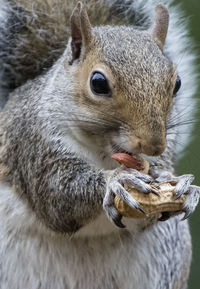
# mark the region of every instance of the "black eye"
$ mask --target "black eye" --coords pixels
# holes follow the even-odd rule
[[[91,89],[94,94],[101,95],[110,96],[111,93],[108,82],[106,78],[102,73],[98,72],[94,72],[91,77],[90,81],[90,85]]]
[[[176,94],[179,90],[181,86],[181,79],[179,75],[177,77],[175,86],[173,94],[176,95]]]

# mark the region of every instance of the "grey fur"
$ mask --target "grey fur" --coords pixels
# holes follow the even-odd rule
[[[1,18],[8,24],[10,19],[5,16],[13,13],[19,17],[19,31],[10,32],[5,25],[1,37],[7,41],[6,33],[12,34],[15,43],[21,44],[20,49],[12,50],[1,60],[8,69],[1,79],[3,84],[5,75],[12,75],[13,82],[6,89],[18,86],[9,96],[9,100],[0,115],[0,177],[2,181],[0,187],[0,254],[1,266],[0,283],[1,289],[20,288],[97,289],[101,288],[110,289],[145,289],[186,289],[191,257],[191,242],[187,221],[180,222],[180,216],[176,216],[163,223],[157,222],[160,216],[142,221],[124,219],[127,229],[120,230],[108,220],[102,206],[108,198],[111,211],[104,206],[107,215],[120,226],[120,218],[114,210],[113,203],[115,192],[105,189],[112,185],[113,176],[117,176],[115,182],[123,183],[127,170],[122,168],[123,174],[110,159],[108,146],[111,139],[124,137],[124,150],[131,149],[128,139],[139,126],[132,127],[131,116],[143,121],[142,140],[148,142],[142,153],[154,154],[152,139],[157,139],[156,147],[162,142],[161,136],[165,131],[164,123],[177,115],[180,94],[175,100],[171,113],[168,107],[172,105],[172,62],[168,58],[176,59],[169,37],[165,49],[167,56],[163,55],[144,28],[148,28],[156,1],[97,1],[100,24],[107,24],[112,10],[117,14],[112,23],[119,24],[130,23],[135,17],[136,28],[121,26],[101,26],[93,29],[94,39],[88,52],[82,52],[80,61],[68,66],[71,55],[70,41],[65,51],[65,44],[69,36],[69,30],[64,33],[65,22],[52,39],[52,27],[62,19],[61,14],[51,21],[49,6],[42,2],[47,9],[43,20],[34,5],[24,9],[16,9],[16,1],[1,1],[2,7]],[[90,60],[95,52],[100,62],[109,66],[118,82],[118,90],[123,89],[122,107],[125,107],[126,117],[121,107],[116,111],[114,104],[100,102],[80,92],[79,72],[83,63]],[[174,178],[173,162],[176,138],[176,129],[172,129],[171,134],[167,131],[167,148],[161,156],[149,157],[151,169],[165,170]],[[184,211],[193,212],[199,200],[199,188],[189,184]],[[36,56],[30,48],[34,43],[34,37],[43,43],[38,49]],[[34,22],[44,25],[45,29],[33,29],[30,35],[24,27],[31,29]],[[32,59],[27,67],[20,57],[22,51]],[[36,76],[53,64],[55,64],[43,75],[22,85],[26,80]],[[43,44],[50,40],[50,45],[43,56]],[[52,52],[55,43],[59,44],[58,51]],[[143,179],[143,187],[147,187],[149,179]],[[88,3],[92,12],[97,8]],[[74,0],[69,3],[69,9],[74,6]],[[31,2],[18,1],[25,6]],[[140,177],[137,173],[136,179],[140,181]],[[7,51],[5,44],[2,52]],[[134,200],[128,201],[135,205]],[[93,20],[97,17],[93,13]],[[117,45],[121,39],[121,46]]]

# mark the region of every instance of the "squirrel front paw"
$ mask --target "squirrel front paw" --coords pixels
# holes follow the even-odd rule
[[[114,202],[115,196],[118,196],[124,201],[131,207],[140,211],[145,214],[145,213],[136,200],[125,190],[124,186],[125,184],[130,185],[145,193],[150,193],[158,194],[157,191],[153,190],[149,183],[155,180],[150,176],[142,173],[134,169],[127,168],[122,166],[112,171],[109,171],[107,178],[106,192],[105,196],[103,200],[103,207],[105,211],[108,218],[117,226],[121,228],[125,227],[123,223],[121,222],[122,216],[115,207]]]
[[[178,177],[174,176],[169,172],[164,170],[152,169],[150,171],[152,177],[154,177],[156,182],[160,182],[167,181],[174,183],[175,187],[174,192],[174,198],[175,200],[179,198],[184,194],[186,196],[185,203],[183,207],[182,211],[177,212],[173,213],[174,212],[168,212],[164,213],[160,220],[164,221],[171,217],[171,216],[182,213],[186,213],[182,219],[183,220],[187,219],[194,211],[199,201],[200,193],[200,187],[190,184],[194,181],[194,176],[191,174],[186,174]]]

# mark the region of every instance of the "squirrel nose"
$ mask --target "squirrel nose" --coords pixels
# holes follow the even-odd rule
[[[162,154],[164,151],[166,147],[166,145],[158,145],[154,147],[152,151],[152,155],[154,156],[158,156]]]
[[[140,144],[141,152],[150,156],[157,156],[161,155],[164,151],[166,147],[166,140],[157,140],[153,139],[152,141],[147,143],[148,142],[143,143],[141,142]]]

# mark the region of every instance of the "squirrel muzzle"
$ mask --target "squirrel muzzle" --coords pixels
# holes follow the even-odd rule
[[[142,153],[151,156],[157,156],[161,155],[164,151],[167,145],[166,136],[164,128],[159,130],[156,132],[154,132],[146,127],[144,130],[138,130],[140,131],[134,133],[133,137],[130,138],[131,145],[133,149],[136,153]]]
[[[153,142],[150,143],[145,141],[141,146],[142,153],[143,153],[150,156],[157,156],[161,155],[164,151],[166,147],[167,143],[166,145],[166,140],[160,141],[162,142],[155,140],[157,139],[151,141]]]

